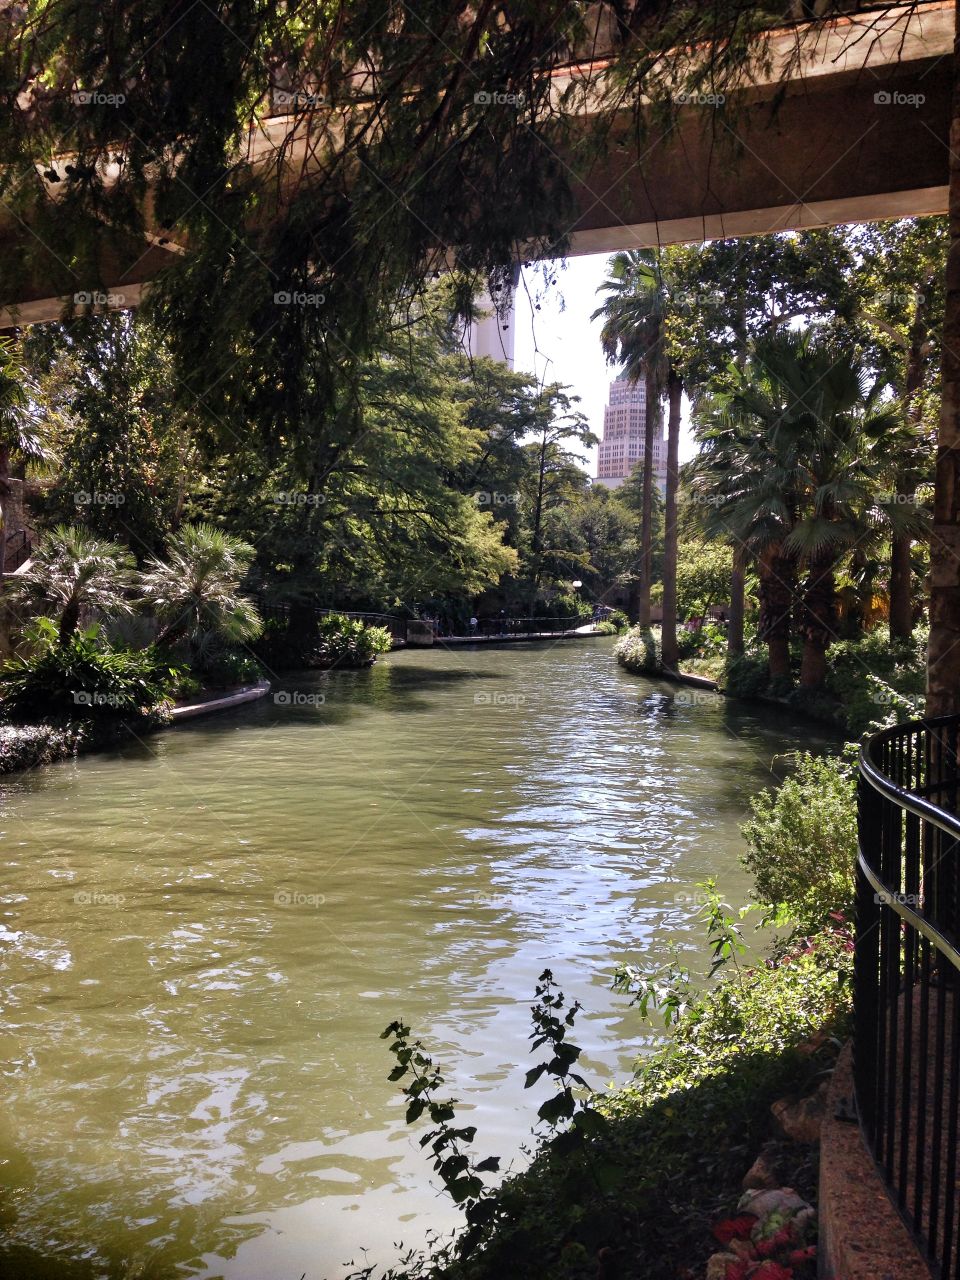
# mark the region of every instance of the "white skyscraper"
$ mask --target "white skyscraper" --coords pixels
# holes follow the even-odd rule
[[[644,459],[644,438],[646,422],[646,390],[643,381],[635,383],[621,377],[611,383],[608,403],[604,410],[603,432],[599,447],[596,481],[610,488],[617,488]],[[653,451],[654,480],[663,493],[666,483],[666,444],[661,423],[660,431],[654,436]]]

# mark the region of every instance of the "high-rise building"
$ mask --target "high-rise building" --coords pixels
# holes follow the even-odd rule
[[[646,421],[646,389],[643,381],[633,382],[621,377],[611,383],[608,403],[605,407],[602,437],[599,446],[596,482],[611,488],[617,488],[644,459],[644,440]],[[666,483],[666,444],[661,423],[660,431],[654,436],[653,449],[654,481],[663,493]]]

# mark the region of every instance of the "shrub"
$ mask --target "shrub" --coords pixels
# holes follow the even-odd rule
[[[205,688],[225,688],[241,684],[254,683],[262,678],[263,671],[258,661],[247,652],[215,642],[203,646],[195,653],[191,670]]]
[[[726,692],[732,696],[745,699],[755,699],[761,697],[766,690],[769,682],[767,661],[765,657],[744,653],[729,660],[726,667],[724,686]]]
[[[170,693],[180,673],[152,649],[142,651],[112,650],[102,642],[100,629],[96,626],[74,633],[66,643],[57,643],[57,626],[49,619],[39,619],[27,632],[30,653],[10,659],[0,670],[0,697],[7,720],[19,723],[50,721],[55,723],[73,720],[106,721],[133,718],[163,719]]]
[[[442,1276],[444,1280],[537,1280],[546,1275],[572,1280],[592,1280],[604,1270],[597,1258],[609,1254],[630,1258],[630,1274],[649,1280],[673,1280],[693,1264],[701,1275],[707,1254],[715,1250],[708,1226],[739,1193],[744,1170],[771,1132],[769,1105],[786,1094],[808,1092],[831,1065],[848,1020],[853,943],[846,927],[834,927],[813,939],[797,941],[773,960],[750,969],[730,967],[720,981],[703,989],[684,971],[673,967],[663,980],[682,1004],[668,1042],[640,1062],[634,1083],[592,1102],[608,1123],[582,1150],[571,1152],[557,1139],[540,1151],[529,1169],[505,1181],[495,1194],[495,1212],[485,1241],[459,1254],[455,1245],[427,1263],[386,1272],[394,1280]]]
[[[741,859],[755,879],[758,900],[783,907],[801,930],[809,933],[822,926],[831,912],[849,910],[853,900],[855,859],[857,849],[855,783],[845,762],[835,757],[819,757],[803,752],[797,756],[795,773],[774,790],[763,792],[750,801],[752,817],[741,829],[748,846]]]
[[[623,636],[614,648],[614,652],[617,662],[628,671],[635,674],[658,674],[662,669],[662,661],[659,638],[648,628],[634,626]]]
[[[893,709],[896,713],[894,718],[903,720],[920,714],[925,685],[925,630],[917,627],[910,641],[891,645],[885,627],[878,627],[858,639],[838,642],[828,652],[829,665],[825,689],[833,700],[833,720],[855,738]]]
[[[609,619],[600,622],[596,624],[595,629],[596,634],[608,636],[620,634],[618,627]]]
[[[377,626],[368,626],[358,619],[351,619],[342,614],[329,614],[322,618],[319,625],[318,657],[323,666],[359,667],[368,666],[374,662],[377,655],[388,651],[392,645],[392,638],[388,629]]]
[[[678,633],[678,653],[681,658],[700,656],[718,655],[726,652],[727,636],[724,627],[714,622],[707,622],[703,626],[691,629],[681,628]]]

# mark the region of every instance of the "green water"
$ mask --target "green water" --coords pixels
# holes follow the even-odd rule
[[[588,1010],[578,1029],[589,1074],[600,1083],[625,1078],[646,1041],[635,1014],[608,987],[617,960],[661,958],[671,936],[703,957],[694,885],[712,873],[733,901],[747,891],[735,854],[747,797],[769,781],[772,756],[794,745],[776,718],[618,673],[607,641],[390,655],[368,671],[282,680],[280,696],[98,756],[5,781],[0,819],[4,873],[0,903],[0,1055],[6,1092],[0,1122],[0,1275],[13,1277],[223,1277],[233,1280],[339,1277],[349,1259],[391,1260],[396,1240],[415,1243],[455,1222],[402,1115],[380,1030],[401,1014],[438,1054],[486,1153],[517,1158],[542,1093],[522,1091],[530,997],[545,965]]]

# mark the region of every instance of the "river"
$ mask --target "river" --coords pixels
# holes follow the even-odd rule
[[[544,966],[585,1006],[577,1031],[587,1074],[599,1084],[624,1080],[651,1037],[609,981],[618,960],[663,961],[674,937],[698,967],[705,958],[695,885],[712,874],[730,901],[744,901],[749,884],[736,859],[748,796],[772,782],[771,761],[795,745],[781,716],[621,673],[606,640],[390,654],[370,670],[276,680],[272,698],[95,756],[3,780],[0,918],[0,1052],[6,1092],[0,1122],[0,1274],[26,1280],[105,1277],[335,1280],[349,1261],[393,1261],[396,1241],[414,1244],[457,1221],[435,1187],[414,1131],[407,1130],[381,1029],[401,1015],[436,1055],[478,1136],[477,1151],[517,1159],[544,1089],[524,1092],[530,998]]]

